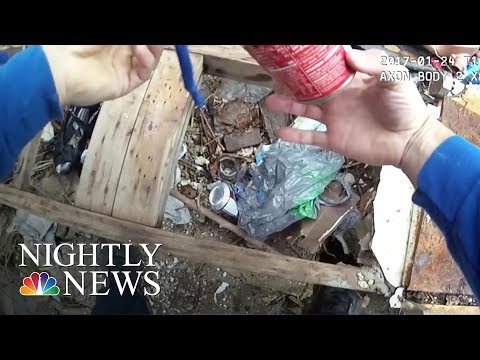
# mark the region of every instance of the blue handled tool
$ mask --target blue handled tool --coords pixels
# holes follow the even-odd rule
[[[193,69],[189,54],[188,47],[187,45],[175,45],[175,47],[179,62],[181,70],[185,88],[191,95],[196,106],[201,109],[206,109],[206,102],[203,96],[202,96],[194,79]]]

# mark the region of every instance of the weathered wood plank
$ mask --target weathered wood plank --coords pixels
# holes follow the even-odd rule
[[[11,207],[24,210],[76,229],[102,237],[128,243],[162,244],[159,250],[165,253],[203,263],[207,263],[222,267],[276,276],[290,280],[365,291],[385,291],[381,275],[369,268],[362,268],[346,265],[336,265],[300,259],[236,246],[210,240],[202,240],[168,232],[129,221],[114,218],[75,207],[19,190],[7,185],[0,184],[0,202]],[[366,280],[374,279],[375,285],[363,290],[358,284],[357,275],[360,271]]]
[[[165,50],[162,54],[159,64],[154,73],[139,112],[124,161],[114,202],[112,216],[118,218],[138,222],[146,225],[155,226],[161,221],[174,174],[178,149],[193,107],[193,101],[184,87],[176,53],[170,50]],[[200,78],[203,62],[202,55],[190,54],[196,82]]]
[[[130,93],[120,98],[106,102],[102,105],[89,146],[88,153],[82,172],[76,196],[75,205],[82,208],[111,216],[122,167],[129,143],[133,133],[138,113],[150,81],[148,81]]]
[[[223,77],[269,87],[273,87],[273,82],[270,76],[248,53],[241,45],[190,45],[189,49],[191,53],[199,54],[204,56],[204,65],[205,63],[204,73],[221,77]]]

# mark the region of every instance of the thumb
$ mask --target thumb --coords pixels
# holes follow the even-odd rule
[[[363,51],[351,49],[346,51],[346,61],[349,66],[356,71],[370,75],[380,80],[381,84],[388,87],[394,87],[404,83],[409,77],[409,70],[404,66],[397,63],[397,59],[395,59],[390,56],[384,51],[377,49],[371,49]]]
[[[352,49],[346,51],[346,60],[348,65],[354,70],[371,75],[380,75],[382,71],[386,70],[386,65],[382,64],[382,59],[388,57],[387,53],[381,50],[377,49],[361,50]]]

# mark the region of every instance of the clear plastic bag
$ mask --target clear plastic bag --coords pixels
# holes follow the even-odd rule
[[[263,239],[274,233],[282,230],[297,221],[307,217],[314,219],[318,216],[316,202],[318,196],[323,193],[326,187],[337,175],[344,162],[344,157],[333,152],[314,146],[289,143],[284,141],[279,141],[269,146],[257,158],[257,165],[247,174],[238,174],[236,186],[237,203],[239,212],[239,225],[254,238]]]

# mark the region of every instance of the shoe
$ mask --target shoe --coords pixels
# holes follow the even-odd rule
[[[310,309],[307,313],[314,314],[349,315],[357,315],[361,314],[361,310],[362,298],[356,291],[331,287],[319,286],[314,293]]]
[[[113,247],[113,259],[114,266],[107,266],[109,259],[109,252],[107,247],[101,248],[100,266],[103,270],[109,272],[105,288],[99,291],[102,293],[110,290],[108,295],[97,296],[95,305],[92,311],[92,315],[149,315],[154,313],[148,300],[143,292],[144,288],[140,281],[133,295],[130,292],[128,285],[122,295],[120,295],[117,285],[110,271],[119,271],[118,276],[121,283],[125,283],[125,275],[120,271],[131,271],[134,275],[136,271],[141,271],[140,266],[122,266],[125,262],[125,246]],[[130,263],[138,263],[141,259],[139,249],[135,246],[130,246]],[[102,239],[102,243],[116,243],[105,239]]]

